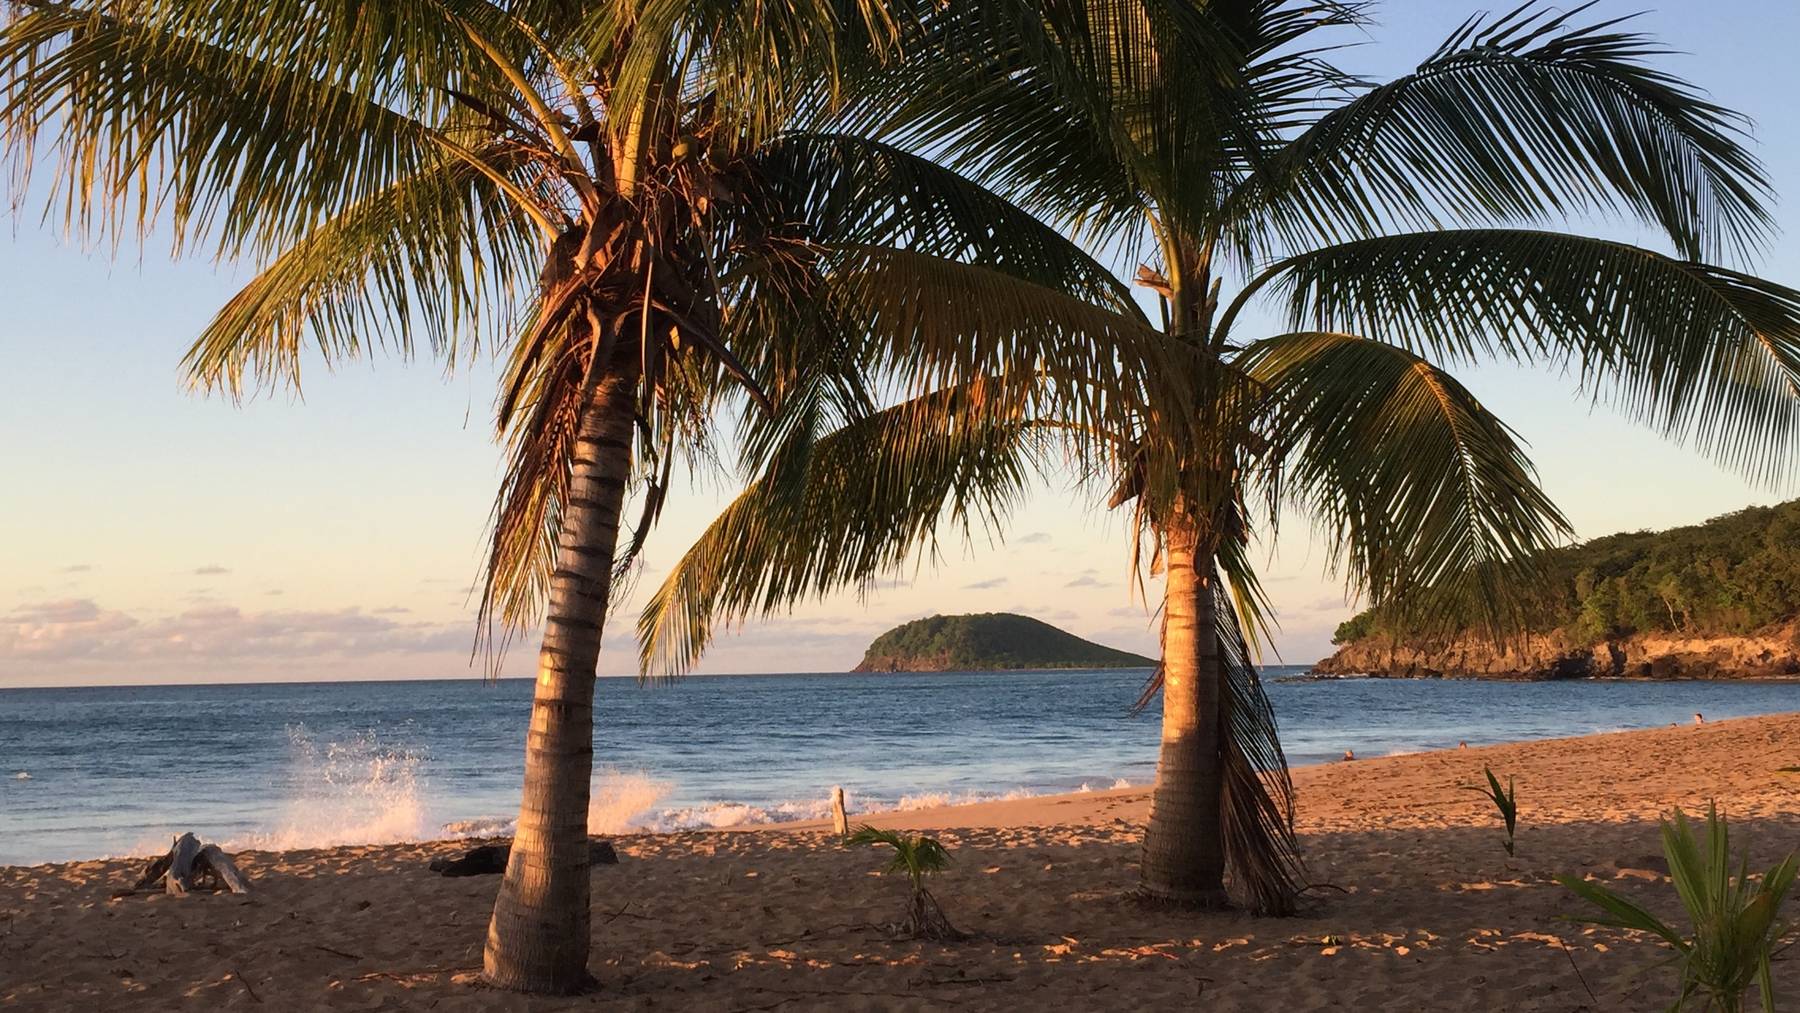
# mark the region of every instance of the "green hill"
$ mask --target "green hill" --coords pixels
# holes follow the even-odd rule
[[[1527,622],[1529,632],[1564,632],[1579,639],[1595,640],[1649,633],[1677,633],[1690,636],[1743,635],[1800,617],[1800,499],[1771,507],[1751,507],[1695,525],[1661,531],[1616,534],[1557,551],[1551,560],[1554,577],[1537,595]],[[1418,632],[1367,610],[1339,626],[1333,642],[1343,644],[1381,634],[1406,639]],[[1474,632],[1475,616],[1470,616],[1463,632]]]
[[[882,634],[870,646],[855,672],[928,671],[984,671],[999,670],[1154,667],[1153,659],[1099,645],[1027,616],[1005,613],[934,616],[904,624]]]
[[[1497,644],[1478,630],[1478,616],[1461,617],[1447,629],[1423,629],[1378,611],[1365,611],[1340,625],[1333,640],[1339,651],[1314,667],[1326,674],[1467,675],[1507,678],[1559,678],[1589,676],[1677,678],[1791,677],[1800,673],[1800,500],[1769,507],[1752,507],[1695,525],[1662,531],[1615,534],[1556,551],[1550,558],[1550,576],[1529,601],[1522,635]]]

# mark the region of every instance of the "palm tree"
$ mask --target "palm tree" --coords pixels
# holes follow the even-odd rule
[[[1292,794],[1271,711],[1251,663],[1272,621],[1251,554],[1286,509],[1311,517],[1351,591],[1424,624],[1452,612],[1481,615],[1496,635],[1511,627],[1541,551],[1571,535],[1509,430],[1443,369],[1498,358],[1574,375],[1581,391],[1760,479],[1784,475],[1800,420],[1800,293],[1712,261],[1750,259],[1769,233],[1768,186],[1738,117],[1650,64],[1663,50],[1615,21],[1584,23],[1531,2],[1497,19],[1472,18],[1410,74],[1377,86],[1332,66],[1333,30],[1364,26],[1369,4],[1243,0],[995,2],[950,6],[921,21],[903,60],[868,79],[842,122],[936,156],[1033,218],[1117,258],[1155,298],[1167,367],[1184,371],[1139,402],[1125,427],[1025,413],[984,434],[942,430],[931,440],[893,441],[868,421],[818,439],[809,468],[766,473],[709,528],[666,580],[640,619],[644,665],[658,671],[691,664],[717,626],[847,584],[863,587],[922,547],[943,510],[996,523],[1020,491],[1032,433],[1072,433],[1110,445],[1109,503],[1132,506],[1142,550],[1163,575],[1161,664],[1146,693],[1163,693],[1161,752],[1139,888],[1152,901],[1206,907],[1226,902],[1226,867],[1255,911],[1290,911],[1303,875],[1292,827]],[[1572,234],[1567,219],[1583,211],[1627,215],[1667,238],[1667,252]],[[1286,322],[1274,335],[1245,335],[1244,309],[1272,294]],[[911,485],[857,479],[872,473],[915,475]]]
[[[907,919],[900,924],[900,931],[913,938],[946,941],[964,938],[964,934],[950,923],[925,884],[926,877],[949,867],[949,853],[937,839],[923,834],[909,835],[890,829],[881,829],[865,824],[858,827],[844,842],[851,846],[887,845],[896,852],[887,869],[888,873],[904,873],[909,879],[910,888]]]
[[[116,240],[167,229],[183,249],[260,262],[259,272],[213,319],[185,361],[195,384],[239,396],[264,384],[298,383],[303,355],[339,360],[386,348],[408,356],[421,344],[453,366],[472,358],[483,341],[506,356],[497,417],[510,465],[497,501],[482,614],[496,650],[516,631],[543,619],[519,824],[486,939],[485,976],[500,986],[561,993],[585,987],[590,934],[587,818],[593,747],[593,682],[612,589],[660,511],[676,460],[709,461],[725,415],[747,405],[737,429],[748,460],[773,460],[816,420],[853,421],[878,411],[877,391],[929,390],[971,375],[1006,377],[1013,362],[1082,362],[1083,374],[1058,366],[992,382],[995,398],[966,406],[966,418],[991,418],[991,403],[1071,412],[1088,391],[1141,385],[1132,372],[1156,351],[1085,363],[1086,336],[1114,327],[1106,300],[1129,302],[1103,268],[1041,227],[1003,249],[987,231],[987,196],[933,163],[852,132],[794,129],[833,105],[842,79],[873,70],[903,31],[888,9],[868,2],[767,5],[662,0],[581,5],[548,0],[240,4],[234,0],[19,0],[0,15],[0,118],[21,180],[49,138],[52,204],[72,230]],[[910,308],[1003,279],[1030,296],[998,331],[979,304],[921,319]],[[634,497],[642,519],[621,547],[622,516]]]

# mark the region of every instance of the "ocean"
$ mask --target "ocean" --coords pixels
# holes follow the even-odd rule
[[[465,678],[441,681],[0,689],[0,865],[160,852],[174,833],[189,830],[232,847],[301,848],[508,832],[518,801],[531,681]],[[601,679],[597,695],[596,772],[591,828],[598,833],[731,826],[823,816],[831,786],[842,785],[855,812],[1147,784],[1153,779],[1158,737],[1157,711],[1129,714],[1145,671],[1061,672],[712,676],[647,687],[627,679]],[[1800,684],[1707,682],[1282,681],[1305,669],[1273,666],[1265,672],[1291,764],[1335,761],[1349,748],[1360,757],[1633,728],[1800,709]]]

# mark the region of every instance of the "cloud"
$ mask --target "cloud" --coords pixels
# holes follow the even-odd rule
[[[265,592],[266,596],[280,596],[285,594],[284,589],[272,589]]]
[[[1004,577],[998,577],[965,585],[962,589],[969,590],[981,590],[998,588],[1005,586],[1008,582],[1008,578]]]
[[[69,574],[91,572],[94,568],[92,564],[74,564],[61,568],[60,572]]]
[[[1023,545],[1036,544],[1049,544],[1052,540],[1051,535],[1046,532],[1033,532],[1017,538],[1013,540],[1015,544]]]
[[[1102,582],[1090,575],[1083,575],[1065,584],[1065,588],[1094,587],[1100,587],[1105,585]]]
[[[407,614],[412,611],[409,607],[397,606],[389,606],[373,609],[371,614],[378,615],[390,615]]]
[[[244,661],[305,658],[358,658],[389,654],[468,650],[472,634],[469,623],[407,623],[352,608],[333,611],[290,610],[249,612],[225,603],[200,604],[170,616],[143,618],[104,608],[89,598],[25,604],[0,617],[0,662],[41,663],[79,659],[99,663],[140,663],[160,661]]]
[[[1148,619],[1148,614],[1145,608],[1138,606],[1124,606],[1107,610],[1106,615],[1113,617],[1141,619]]]
[[[8,617],[9,621],[21,623],[54,624],[66,624],[92,621],[100,616],[101,611],[97,603],[90,599],[64,599],[60,600],[23,604],[16,607]]]
[[[192,574],[198,576],[206,576],[223,575],[231,573],[231,569],[215,564],[204,565],[193,570]]]

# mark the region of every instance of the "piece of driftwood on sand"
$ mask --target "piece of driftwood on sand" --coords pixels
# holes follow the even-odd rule
[[[848,817],[844,791],[841,786],[834,786],[831,798],[832,817],[834,833],[841,838],[849,835]]]
[[[504,873],[510,856],[511,841],[501,841],[496,843],[477,846],[469,849],[460,856],[453,858],[440,857],[429,861],[430,870],[446,877],[463,877]],[[605,839],[590,839],[589,861],[592,866],[617,864],[618,856],[612,844]]]
[[[183,896],[196,891],[228,891],[232,893],[249,893],[249,883],[230,857],[215,844],[203,844],[193,833],[184,833],[175,839],[169,852],[153,860],[130,892],[151,891],[160,888],[173,896]]]

